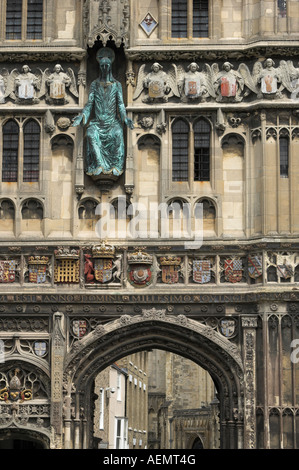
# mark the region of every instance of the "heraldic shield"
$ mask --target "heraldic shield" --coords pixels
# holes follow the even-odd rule
[[[232,283],[240,282],[242,279],[242,275],[243,271],[242,266],[242,260],[240,259],[226,259],[224,264],[225,280]]]
[[[193,281],[200,284],[204,284],[210,282],[211,278],[211,262],[208,260],[194,260],[193,263]]]
[[[99,282],[101,283],[105,283],[109,282],[112,278],[113,266],[113,259],[98,258],[100,259],[94,259],[94,269],[95,279]]]
[[[160,261],[162,269],[162,282],[166,284],[174,284],[179,282],[179,272],[181,260],[181,258],[177,257],[166,256],[161,258],[160,257]]]
[[[16,264],[14,260],[7,260],[3,261],[0,261],[0,283],[10,283],[15,281],[15,274]]]
[[[248,272],[250,277],[254,279],[255,279],[261,276],[262,274],[262,257],[257,255],[253,255],[255,256],[248,256]]]
[[[73,335],[77,338],[81,338],[86,334],[87,330],[87,322],[84,320],[74,320],[72,323],[72,331]]]

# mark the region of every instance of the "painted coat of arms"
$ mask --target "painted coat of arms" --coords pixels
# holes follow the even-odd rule
[[[49,260],[49,258],[47,257],[35,257],[33,256],[28,259],[29,269],[29,282],[38,284],[46,282],[47,268]]]
[[[220,330],[220,331],[224,337],[225,336],[226,338],[230,338],[234,336],[236,327],[236,323],[234,319],[222,319],[219,324]]]
[[[193,260],[193,281],[200,284],[204,284],[210,282],[211,278],[211,262],[208,260]]]
[[[242,279],[243,270],[242,265],[242,260],[240,259],[225,259],[224,264],[224,266],[225,280],[232,283],[240,282]]]
[[[160,262],[162,269],[162,282],[166,284],[173,284],[178,283],[179,279],[179,274],[181,259],[180,257],[166,256],[160,258]]]
[[[98,282],[102,283],[106,283],[110,281],[112,279],[113,263],[113,259],[95,259],[94,262],[94,272],[95,278]]]
[[[72,323],[72,331],[75,337],[80,339],[81,338],[86,334],[87,330],[87,322],[84,320],[74,320]]]
[[[258,255],[253,255],[255,256],[248,256],[248,272],[250,277],[254,279],[255,279],[261,276],[262,274],[262,257]]]
[[[236,79],[233,77],[228,77],[226,76],[221,78],[221,95],[224,97],[232,97],[236,96]]]
[[[144,287],[150,284],[152,280],[152,263],[153,261],[152,256],[142,251],[139,251],[128,255],[129,273],[129,282],[136,287]]]
[[[4,260],[0,261],[0,283],[11,283],[15,281],[15,277],[16,263],[14,260]]]
[[[292,277],[293,275],[293,270],[291,265],[283,264],[279,265],[277,265],[277,273],[280,278],[287,279]]]

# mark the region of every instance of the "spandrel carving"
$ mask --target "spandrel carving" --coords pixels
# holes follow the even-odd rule
[[[88,124],[86,132],[86,163],[85,170],[87,174],[91,176],[108,175],[119,176],[123,173],[124,167],[124,159],[125,151],[123,133],[123,122],[133,130],[134,124],[127,116],[123,98],[121,84],[112,76],[112,63],[114,59],[114,54],[112,50],[107,48],[102,48],[97,55],[97,59],[100,65],[100,77],[92,82],[90,89],[88,101],[81,114],[74,119],[73,126],[84,125]],[[88,122],[93,108],[95,113],[95,118]]]

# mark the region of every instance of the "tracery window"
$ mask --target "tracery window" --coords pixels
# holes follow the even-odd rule
[[[208,21],[209,23],[208,6],[209,8],[208,0],[172,0],[172,29],[171,34],[173,38],[185,38],[190,37],[199,38],[208,37],[209,32]]]
[[[23,143],[20,142],[20,126],[18,122],[12,119],[6,122],[3,127],[3,141],[2,164],[2,182],[16,182],[20,180],[24,182],[39,182],[39,177],[40,143],[40,126],[35,120],[31,119],[24,124],[23,131]],[[22,161],[23,165],[19,165],[19,161]]]
[[[42,39],[43,27],[43,0],[6,0],[6,39],[9,40]]]

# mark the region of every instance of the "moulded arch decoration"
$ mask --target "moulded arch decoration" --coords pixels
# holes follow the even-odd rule
[[[164,310],[149,309],[143,310],[143,314],[134,316],[125,315],[114,321],[100,326],[76,343],[65,358],[65,375],[71,378],[77,388],[89,381],[99,370],[105,368],[114,361],[135,351],[155,347],[169,350],[190,358],[209,371],[216,380],[221,381],[229,394],[230,381],[237,395],[240,395],[243,384],[243,364],[238,348],[224,337],[210,327],[197,322],[182,315],[177,316],[167,315]]]
[[[159,137],[152,133],[148,133],[140,136],[137,141],[137,145],[139,150],[141,150],[144,148],[148,148],[148,147],[152,148],[157,151],[160,151],[161,145],[161,140]]]
[[[244,137],[240,134],[238,132],[234,132],[232,133],[228,133],[223,136],[221,140],[221,148],[224,149],[231,146],[235,146],[239,147],[244,148],[246,143]]]

